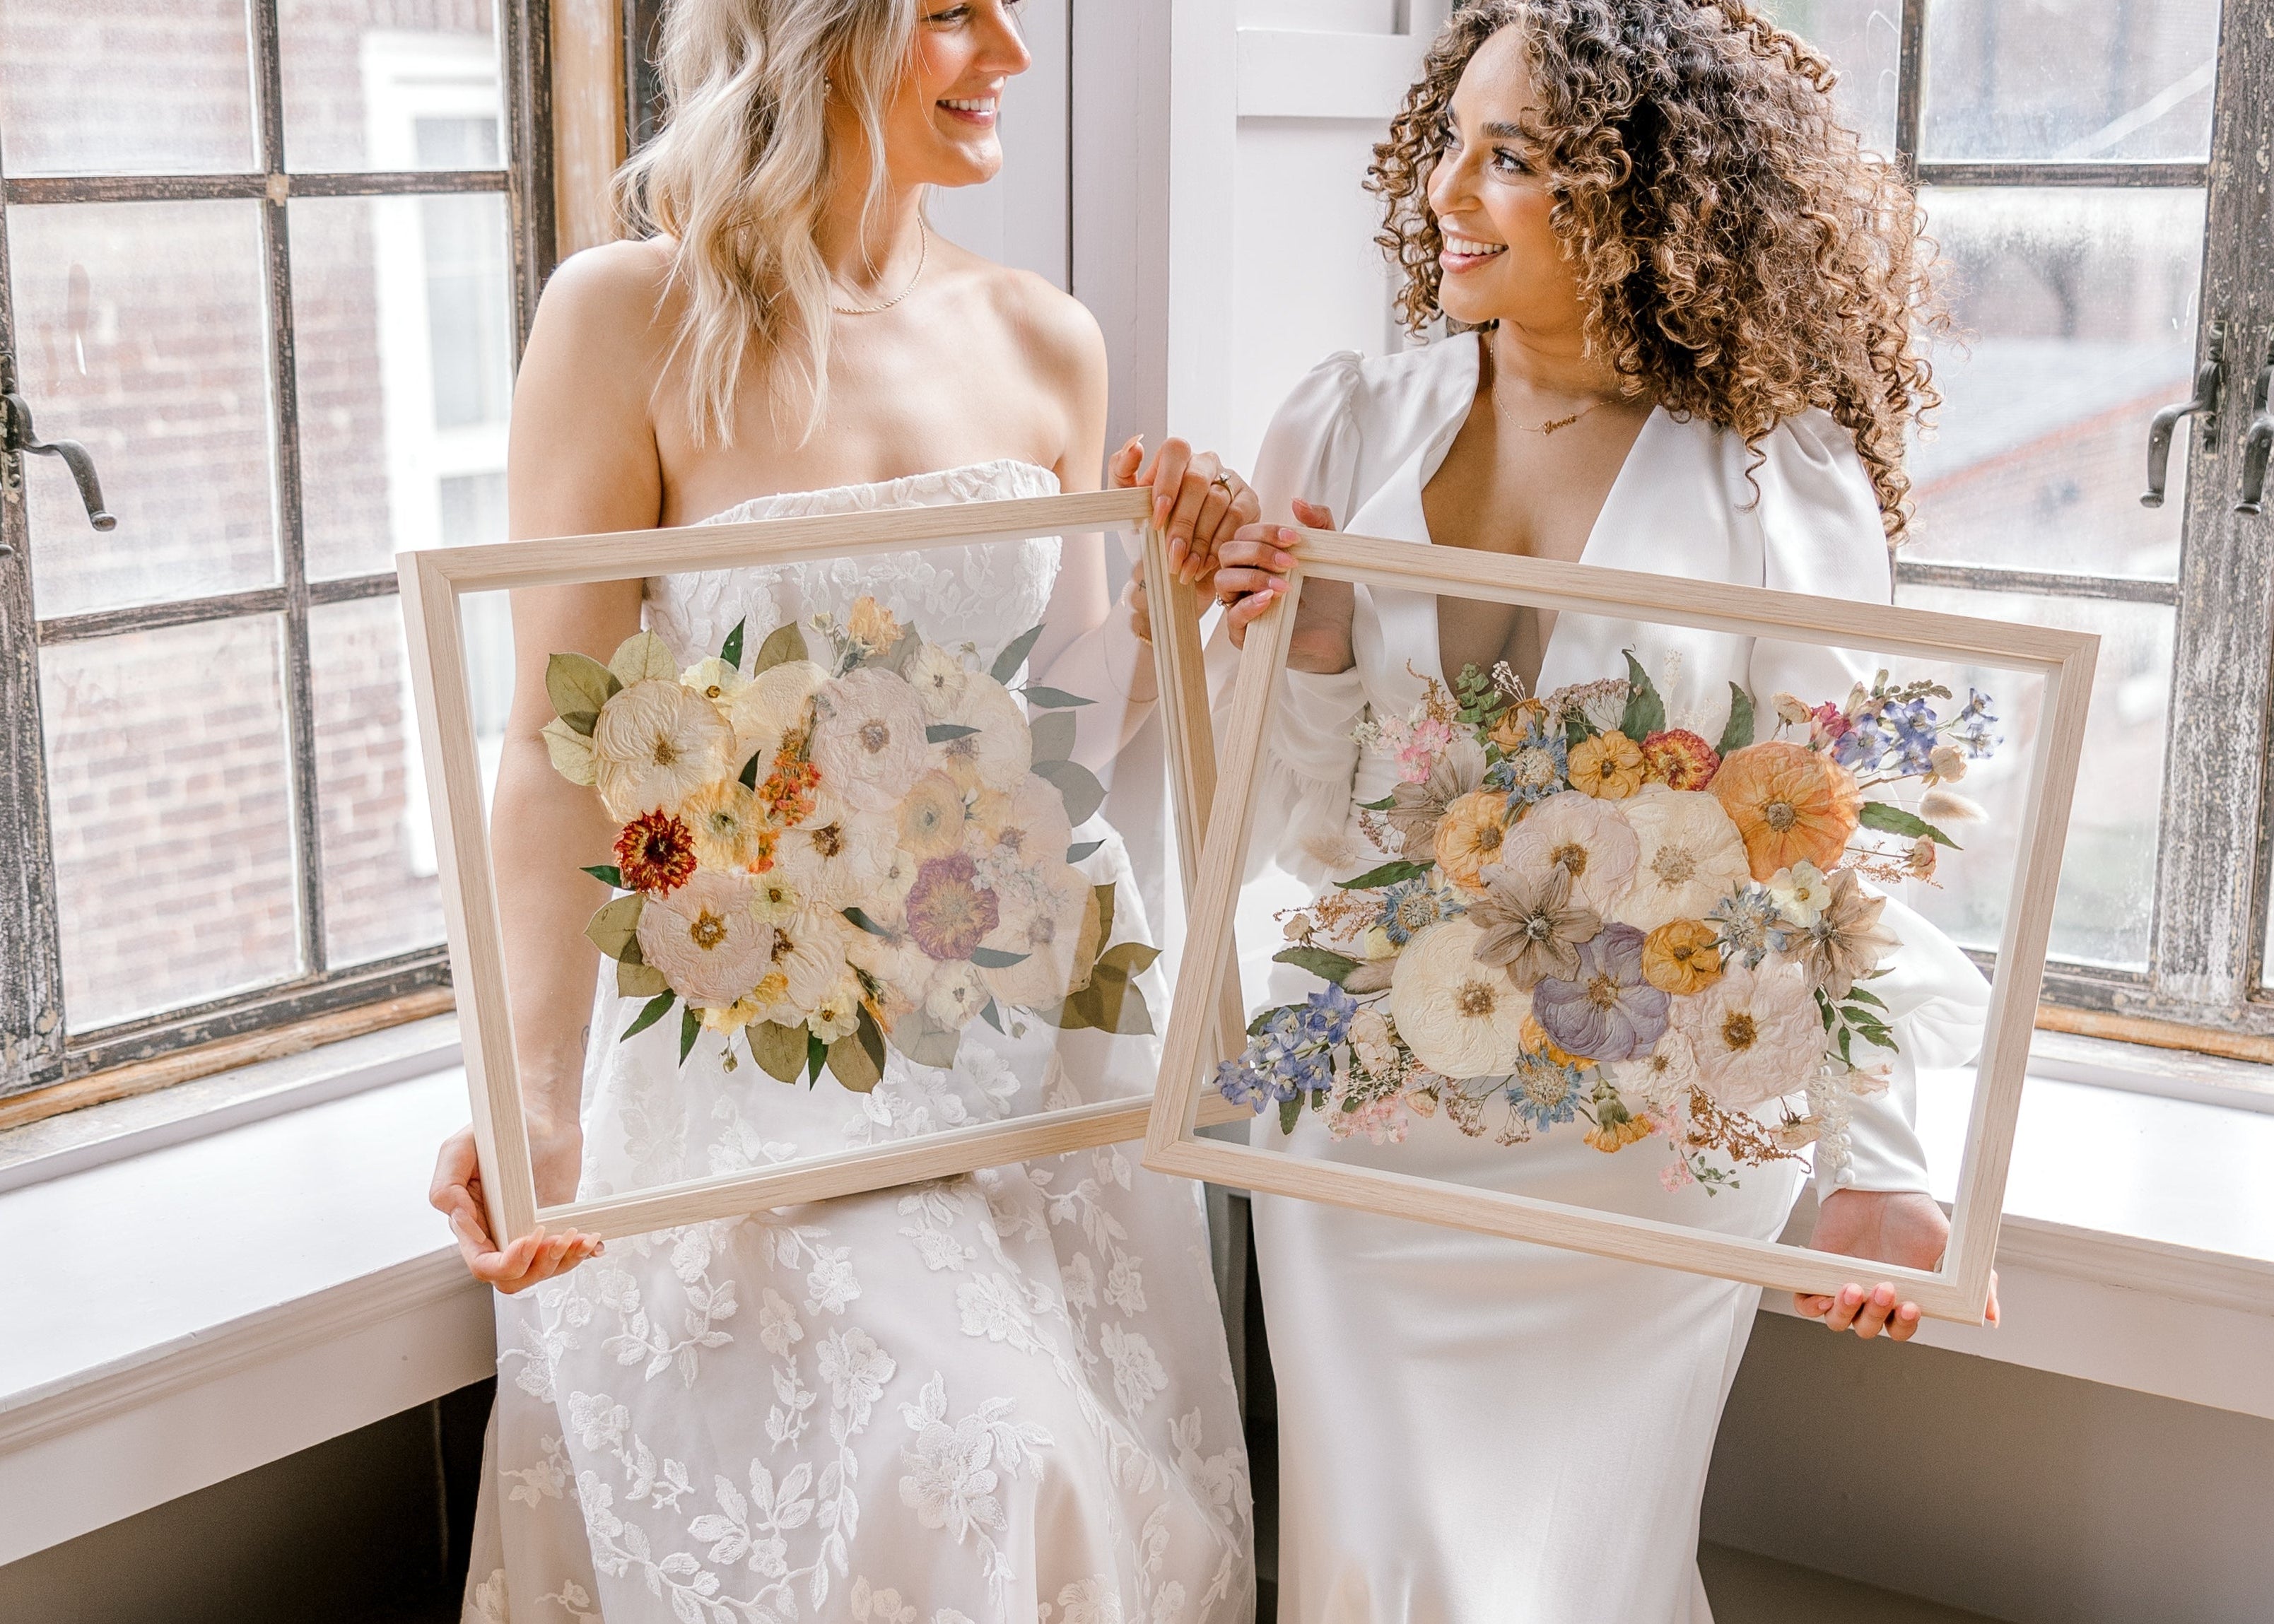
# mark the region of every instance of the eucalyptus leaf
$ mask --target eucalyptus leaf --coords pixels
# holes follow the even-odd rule
[[[546,682],[548,696],[561,719],[576,732],[588,736],[592,733],[600,709],[623,686],[609,668],[581,653],[554,653],[548,658]]]
[[[999,651],[991,666],[990,675],[998,683],[1008,684],[1025,662],[1044,628],[1043,623],[1037,623],[1014,639]]]
[[[1299,1121],[1302,1104],[1301,1098],[1298,1096],[1279,1101],[1278,1112],[1280,1130],[1283,1135],[1291,1135]]]
[[[1116,889],[1114,883],[1109,882],[1093,887],[1100,920],[1098,941],[1111,942],[1115,919]]]
[[[649,998],[670,992],[667,981],[660,971],[644,964],[621,959],[617,965],[616,974],[617,991],[621,996]]]
[[[1074,717],[1070,712],[1060,710],[1035,718],[1030,725],[1033,760],[1038,762],[1065,760],[1071,758],[1074,747],[1077,729]]]
[[[840,1085],[853,1092],[864,1094],[873,1089],[883,1076],[885,1061],[885,1039],[876,1021],[864,1005],[860,1009],[855,1031],[829,1045],[828,1065]]]
[[[981,1011],[981,1016],[999,1033],[1005,1032],[1005,1026],[998,1006],[991,996]]]
[[[906,669],[922,646],[922,638],[912,626],[905,630],[882,658],[874,663],[896,674],[905,675]]]
[[[1067,848],[1064,860],[1069,864],[1077,863],[1086,859],[1102,848],[1104,844],[1103,839],[1074,843]]]
[[[1743,688],[1732,680],[1730,684],[1731,707],[1728,722],[1716,752],[1724,757],[1755,742],[1756,721],[1753,702]]]
[[[1093,703],[1093,700],[1054,688],[1030,683],[1020,691],[1031,706],[1055,709],[1085,706]]]
[[[742,661],[747,618],[738,620],[723,642],[719,658],[726,664],[739,669]]]
[[[887,936],[891,934],[868,916],[862,910],[856,906],[847,906],[842,910],[842,916],[857,928],[867,933],[880,936]]]
[[[1292,965],[1336,985],[1340,986],[1361,961],[1326,949],[1306,945],[1288,947],[1273,955],[1274,961]]]
[[[682,1017],[679,1046],[679,1062],[683,1065],[700,1034],[701,1021],[699,1013],[693,1005],[682,1005]]]
[[[679,667],[667,644],[651,632],[641,631],[624,640],[613,655],[606,668],[622,686],[628,687],[637,681],[655,680],[674,680],[679,676]]]
[[[614,865],[592,865],[583,868],[582,871],[602,882],[615,890],[623,890],[624,886],[620,868]]]
[[[1399,860],[1384,863],[1350,880],[1337,882],[1338,888],[1350,891],[1381,889],[1423,876],[1430,871],[1430,864]]]
[[[1650,734],[1664,730],[1666,724],[1663,699],[1630,650],[1625,653],[1630,692],[1619,730],[1630,740],[1639,742]]]
[[[1104,797],[1104,788],[1090,770],[1067,759],[1034,762],[1031,770],[1056,787],[1061,794],[1070,824],[1079,826],[1096,813]]]
[[[971,962],[983,969],[1006,969],[1022,962],[1031,955],[1025,953],[1014,953],[983,947],[975,947],[971,954]]]
[[[926,726],[925,736],[927,743],[938,744],[976,734],[980,730],[971,726],[951,724],[933,724]]]
[[[597,712],[587,715],[581,729],[565,718],[557,717],[541,730],[552,766],[563,777],[577,786],[591,787],[597,783],[597,764],[590,733],[597,723]]]
[[[887,1034],[891,1044],[915,1064],[942,1069],[953,1065],[960,1041],[960,1031],[933,1019],[920,1007],[900,1017]]]
[[[753,677],[778,665],[807,658],[806,643],[794,621],[778,628],[763,641],[753,661],[750,673]]]
[[[627,1041],[656,1023],[670,1008],[675,1000],[675,995],[667,990],[651,998],[621,1035],[620,1041]]]
[[[1951,850],[1962,849],[1941,830],[1913,814],[1884,801],[1864,801],[1859,815],[1859,822],[1866,827],[1916,838],[1923,836]]]
[[[1100,955],[1097,963],[1115,969],[1131,977],[1141,974],[1156,961],[1162,951],[1157,946],[1137,941],[1128,941],[1112,946]]]
[[[817,1083],[821,1072],[828,1064],[829,1047],[806,1027],[805,1035],[807,1056],[806,1075],[809,1087]]]
[[[737,780],[744,788],[755,790],[758,781],[758,770],[761,764],[762,755],[755,752],[744,764]]]
[[[604,955],[614,960],[626,958],[628,947],[636,949],[636,931],[644,900],[637,892],[615,898],[594,913],[584,933]]]
[[[754,1060],[766,1073],[782,1083],[794,1083],[804,1067],[808,1054],[808,1035],[802,1027],[766,1021],[751,1024],[744,1028],[745,1038]]]

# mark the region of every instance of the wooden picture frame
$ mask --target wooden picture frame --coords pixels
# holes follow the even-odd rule
[[[1969,661],[2041,678],[2044,684],[2012,890],[1998,953],[1948,1248],[1936,1271],[1872,1263],[1864,1277],[1890,1280],[1929,1316],[1972,1324],[1983,1320],[2097,649],[2093,635],[1665,576],[1332,533],[1308,532],[1281,604],[1251,628],[1241,658],[1221,748],[1209,839],[1195,888],[1143,1159],[1156,1171],[1797,1291],[1830,1293],[1860,1274],[1856,1259],[1397,1172],[1312,1160],[1193,1134],[1194,1126],[1220,1116],[1208,1076],[1223,1045],[1217,1011],[1240,991],[1231,970],[1235,922],[1261,762],[1304,581],[1314,578],[1813,644]]]
[[[1153,645],[1180,878],[1188,891],[1198,868],[1201,823],[1214,792],[1214,758],[1193,592],[1169,572],[1163,535],[1151,524],[1150,492],[1133,490],[566,538],[402,553],[397,560],[422,746],[425,752],[440,877],[474,1128],[493,1233],[502,1238],[523,1235],[538,1223],[612,1237],[900,1185],[1141,1137],[1148,1116],[1141,1096],[1052,1110],[892,1143],[807,1157],[772,1169],[696,1178],[611,1197],[539,1207],[522,1105],[461,621],[460,600],[469,593],[642,578],[691,571],[1100,531],[1141,534],[1141,573],[1155,610]],[[1216,1041],[1238,1043],[1236,1034],[1219,1030]]]

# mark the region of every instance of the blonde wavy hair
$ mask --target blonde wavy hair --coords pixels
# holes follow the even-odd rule
[[[801,424],[801,442],[817,430],[827,405],[831,278],[816,241],[839,155],[829,136],[825,102],[831,94],[850,106],[865,134],[870,170],[868,207],[876,208],[885,186],[883,117],[905,71],[922,0],[674,0],[665,11],[659,64],[665,102],[662,128],[614,177],[614,205],[629,229],[674,239],[671,276],[685,295],[674,354],[683,365],[687,407],[697,443],[732,440],[733,404],[749,366],[763,368],[775,425]]]
[[[1676,415],[1695,415],[1740,432],[1753,449],[1781,420],[1819,407],[1849,431],[1874,486],[1891,545],[1906,534],[1909,484],[1903,463],[1908,424],[1939,402],[1914,334],[1948,325],[1932,287],[1933,253],[1912,188],[1894,165],[1868,154],[1834,114],[1830,63],[1740,0],[1469,0],[1441,30],[1371,166],[1367,184],[1387,206],[1379,243],[1404,274],[1396,308],[1416,333],[1438,314],[1441,235],[1425,196],[1458,80],[1475,51],[1504,27],[1522,30],[1538,108],[1527,132],[1553,200],[1551,221],[1575,258],[1593,349]]]

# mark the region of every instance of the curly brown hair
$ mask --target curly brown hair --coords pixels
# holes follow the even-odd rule
[[[1912,188],[1895,166],[1869,154],[1834,114],[1827,59],[1738,0],[1469,0],[1441,30],[1370,168],[1367,186],[1386,201],[1379,243],[1404,273],[1397,313],[1416,333],[1438,314],[1441,236],[1426,196],[1456,86],[1473,54],[1503,27],[1524,31],[1538,111],[1526,131],[1554,201],[1550,219],[1575,257],[1592,347],[1677,416],[1697,416],[1741,432],[1752,448],[1781,422],[1810,408],[1822,408],[1849,431],[1873,484],[1891,545],[1905,535],[1909,481],[1902,465],[1908,423],[1939,402],[1913,335],[1946,325],[1931,285],[1932,252]]]

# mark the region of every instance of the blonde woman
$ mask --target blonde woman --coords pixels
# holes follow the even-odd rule
[[[1233,1620],[1252,1608],[1246,1473],[1196,1188],[1146,1175],[1125,1149],[601,1245],[576,1233],[493,1238],[486,1230],[470,1139],[445,1146],[434,1187],[475,1274],[499,1286],[500,1377],[465,1612],[474,1620]],[[996,128],[1006,83],[1029,63],[1008,0],[676,0],[664,40],[666,126],[621,177],[621,200],[651,235],[575,257],[547,286],[519,379],[509,461],[513,533],[533,537],[1034,495],[1097,486],[1106,400],[1103,341],[1086,311],[1036,278],[990,264],[932,235],[921,213],[926,187],[983,183],[1002,162]],[[874,598],[939,642],[996,650],[1046,618],[1030,669],[1073,692],[1148,697],[1143,602],[1111,603],[1103,541],[1094,537],[925,558],[897,555],[516,594],[517,688],[493,809],[516,1030],[542,1199],[659,1183],[896,1131],[917,1086],[897,1053],[871,1097],[727,1077],[715,1042],[679,1061],[671,1033],[619,1039],[630,1017],[581,933],[605,891],[575,869],[605,861],[615,831],[591,796],[553,773],[540,740],[548,652],[607,653],[644,623],[692,665],[746,615],[757,628]],[[1204,551],[1256,511],[1239,482],[1172,441],[1145,477],[1179,543]],[[1112,724],[1084,730],[1076,756],[1102,765],[1123,742]],[[923,1086],[975,1099],[957,1064]],[[1134,443],[1112,459],[1117,484],[1141,477]]]
[[[1906,185],[1836,124],[1826,64],[1738,0],[1471,0],[1441,31],[1371,169],[1410,327],[1461,324],[1427,347],[1374,360],[1334,356],[1295,387],[1268,432],[1255,475],[1270,522],[1241,531],[1215,579],[1238,631],[1272,609],[1300,545],[1286,520],[1405,540],[1886,603],[1891,588],[1887,541],[1905,523],[1904,430],[1930,394],[1910,329],[1932,314],[1916,259],[1917,212]],[[1761,1293],[1728,1282],[1279,1199],[1255,1201],[1256,1247],[1279,1400],[1283,1615],[1337,1624],[1424,1624],[1487,1619],[1577,1624],[1710,1624],[1695,1562],[1700,1500],[1720,1415]],[[1538,693],[1622,673],[1631,648],[1687,726],[1719,738],[1736,681],[1758,695],[1844,695],[1856,670],[1834,652],[1651,625],[1314,583],[1303,595],[1263,798],[1278,814],[1278,862],[1313,881],[1380,862],[1358,808],[1389,793],[1396,766],[1352,742],[1362,718],[1406,716],[1431,676],[1505,662]],[[1892,898],[1885,917],[1905,944],[1898,970],[1875,983],[1902,1047],[1886,1093],[1857,1102],[1848,1169],[1819,1171],[1815,1244],[1851,1256],[1930,1267],[1948,1236],[1909,1116],[1917,1065],[1962,1064],[1977,1043],[1987,987],[1950,941]],[[1737,1189],[1662,1188],[1660,1157],[1557,1128],[1511,1147],[1463,1135],[1442,1112],[1398,1143],[1332,1139],[1311,1112],[1286,1139],[1267,1118],[1258,1132],[1296,1152],[1766,1239],[1781,1234],[1803,1179],[1794,1162],[1744,1169]],[[1799,1304],[1841,1332],[1909,1339],[1919,1315],[1883,1282]],[[1890,1440],[1852,1436],[1824,1415],[1802,1435],[1864,1472]]]

